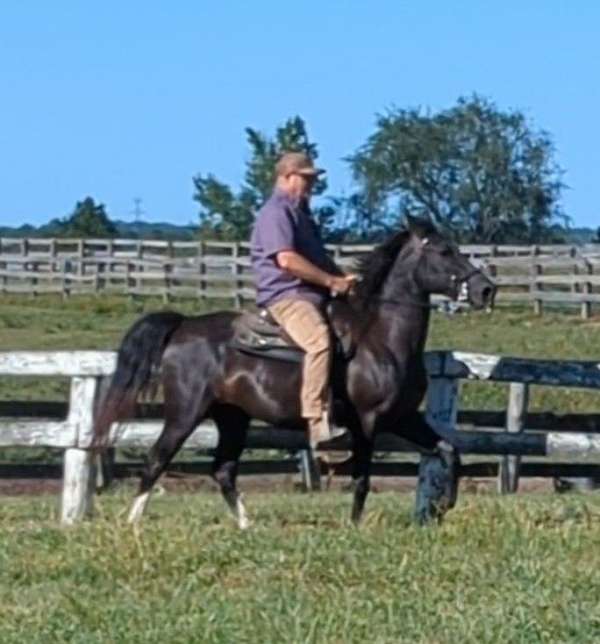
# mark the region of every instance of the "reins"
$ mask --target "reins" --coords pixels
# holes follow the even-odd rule
[[[415,308],[428,309],[436,309],[438,305],[409,299],[403,300],[391,299],[387,298],[373,297],[371,300],[383,305],[394,306],[406,306]]]

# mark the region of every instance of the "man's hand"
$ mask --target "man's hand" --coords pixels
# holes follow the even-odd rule
[[[352,288],[357,282],[358,276],[353,274],[349,274],[342,276],[336,276],[332,277],[329,286],[330,291],[333,296],[340,295],[346,295]]]

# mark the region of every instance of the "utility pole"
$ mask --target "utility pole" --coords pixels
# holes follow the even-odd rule
[[[139,223],[141,216],[146,213],[141,206],[143,200],[139,196],[133,199],[134,203],[134,208],[130,213],[134,215],[135,223]]]

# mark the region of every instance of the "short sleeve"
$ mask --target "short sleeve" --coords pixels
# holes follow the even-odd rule
[[[294,224],[290,215],[284,208],[272,208],[264,211],[260,216],[257,222],[262,249],[265,256],[271,257],[284,250],[293,250],[295,246]]]

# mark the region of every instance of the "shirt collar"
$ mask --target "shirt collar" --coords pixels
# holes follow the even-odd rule
[[[288,193],[280,188],[275,188],[273,192],[273,197],[285,201],[295,208],[297,208],[303,205],[306,205],[306,201],[301,198],[292,196]]]

